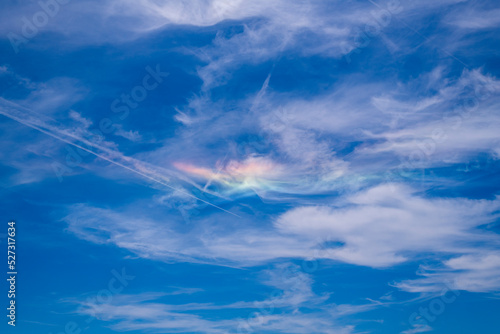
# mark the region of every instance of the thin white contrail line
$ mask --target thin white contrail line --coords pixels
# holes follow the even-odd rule
[[[192,194],[181,189],[176,188],[164,182],[133,168],[127,166],[86,148],[51,132],[44,129],[34,124],[25,121],[16,116],[12,115],[5,111],[0,108],[0,113],[7,117],[20,123],[43,133],[61,141],[85,151],[90,153],[96,156],[113,164],[128,170],[141,176],[148,179],[193,198],[218,209],[235,216],[242,218],[236,214],[222,208],[214,204],[193,195]],[[86,140],[83,140],[73,135],[67,135],[82,142],[86,142]],[[109,149],[100,148],[90,142],[89,145],[106,151],[110,151]],[[7,101],[15,106],[15,104],[9,101]],[[127,157],[124,157],[126,160],[131,158]],[[116,154],[116,152],[111,151],[111,152]],[[59,130],[60,133],[64,131]],[[1,99],[5,101],[7,100]]]
[[[217,170],[217,172],[209,178],[209,179],[203,188],[203,191],[206,191],[207,187],[209,187],[214,179],[218,176],[223,168],[223,165],[227,159],[228,155],[228,153],[227,152],[225,156],[222,161],[222,162]]]

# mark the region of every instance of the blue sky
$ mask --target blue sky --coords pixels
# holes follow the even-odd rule
[[[497,333],[500,304],[500,132],[500,51],[500,8],[496,1],[439,0],[344,1],[140,0],[69,1],[65,0],[5,1],[0,4],[0,149],[1,220],[17,220],[17,326],[0,325],[9,333],[308,333]],[[6,224],[1,243],[6,245]],[[4,279],[1,291],[9,290]],[[9,303],[3,292],[2,305]]]

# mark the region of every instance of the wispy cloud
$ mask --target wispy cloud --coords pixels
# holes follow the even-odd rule
[[[474,292],[496,292],[500,291],[500,284],[497,278],[500,272],[500,254],[496,249],[476,249],[467,254],[452,258],[443,262],[442,266],[438,267],[426,266],[422,267],[418,274],[424,277],[414,280],[408,280],[394,284],[401,289],[412,292],[426,293],[439,291],[445,282],[451,289],[458,290],[462,290]]]
[[[403,307],[436,294],[446,284],[453,289],[498,296],[500,267],[498,224],[500,201],[496,178],[500,154],[500,83],[495,58],[500,23],[496,3],[458,0],[341,1],[141,0],[72,1],[58,8],[58,13],[50,16],[43,2],[4,2],[0,16],[5,58],[0,65],[0,124],[2,185],[8,188],[21,185],[29,198],[37,198],[44,181],[55,181],[54,160],[70,165],[71,182],[92,194],[95,184],[105,184],[108,196],[78,197],[78,203],[57,206],[49,215],[64,223],[54,228],[68,247],[110,246],[125,250],[125,261],[191,268],[230,267],[249,274],[244,282],[280,292],[276,295],[258,298],[246,290],[241,301],[225,295],[224,302],[206,298],[204,289],[152,285],[100,304],[78,301],[80,314],[94,315],[114,331],[193,333],[346,333],[369,332],[367,322],[380,321],[391,331],[409,334],[440,330],[440,324],[413,324],[396,330],[397,311],[390,315],[395,321],[363,320],[359,314],[396,305]],[[137,102],[145,100],[144,73],[128,72],[160,58],[169,69],[169,79],[141,104],[127,101],[128,94]],[[362,271],[373,273],[372,297],[389,286],[392,292],[378,299],[365,299],[365,289],[350,290],[352,277]],[[106,135],[96,135],[95,126],[118,115],[109,102],[119,95],[120,107],[130,110],[130,117],[110,127]],[[48,21],[35,27],[36,32],[16,50],[11,45],[12,32],[23,37],[23,25],[32,25],[37,16]],[[344,301],[338,303],[329,287],[316,281],[320,275],[345,288]],[[312,260],[325,271],[306,274],[291,262]],[[138,76],[144,83],[131,89],[124,80]],[[87,158],[70,162],[75,150]],[[294,275],[285,279],[282,272],[291,269]],[[74,246],[74,237],[85,241]],[[76,289],[67,294],[82,295]]]
[[[407,261],[416,255],[428,252],[436,252],[444,254],[463,253],[470,249],[470,243],[491,240],[495,245],[498,240],[496,234],[487,234],[475,228],[496,219],[495,211],[499,208],[500,203],[498,199],[493,201],[477,201],[462,199],[427,199],[413,194],[412,190],[400,185],[381,185],[347,198],[346,206],[338,208],[318,207],[306,207],[293,209],[280,217],[277,227],[284,233],[292,233],[297,235],[310,237],[331,236],[332,241],[342,242],[341,246],[329,252],[331,258],[360,265],[379,267],[389,266]]]
[[[165,294],[157,293],[145,293],[137,295],[121,295],[113,299],[111,303],[104,303],[100,304],[84,302],[80,304],[79,312],[84,315],[89,315],[111,323],[111,328],[120,331],[128,331],[141,330],[155,333],[159,332],[232,333],[248,332],[273,333],[277,331],[291,333],[356,333],[353,325],[341,325],[339,319],[348,314],[356,314],[371,310],[379,306],[373,302],[362,305],[336,305],[327,301],[328,296],[317,296],[312,289],[312,280],[310,276],[300,271],[297,266],[290,264],[284,264],[263,273],[263,284],[276,288],[276,293],[267,299],[263,300],[244,302],[237,302],[230,304],[201,304],[197,303],[185,304],[169,304],[162,298]],[[210,316],[196,315],[196,311],[224,311],[241,309],[236,317],[221,320]],[[300,308],[308,308],[309,312],[303,312]],[[244,314],[254,314],[252,318]]]
[[[165,261],[178,260],[226,265],[231,264],[247,266],[283,258],[307,258],[330,259],[370,267],[386,267],[413,260],[426,254],[454,255],[458,257],[473,251],[475,243],[482,241],[485,247],[494,247],[500,241],[495,234],[481,231],[480,226],[494,221],[497,217],[495,213],[500,207],[499,200],[482,200],[427,198],[417,195],[413,189],[401,185],[387,184],[356,193],[333,206],[314,206],[294,208],[283,214],[277,219],[274,227],[249,225],[242,225],[236,230],[229,228],[235,224],[220,216],[216,225],[212,219],[198,219],[199,226],[182,233],[178,231],[180,220],[175,215],[157,222],[155,218],[134,218],[130,214],[122,215],[109,210],[80,205],[72,208],[66,219],[69,231],[86,240],[101,243],[113,243],[146,258],[154,258]],[[135,227],[139,225],[143,227],[140,234]],[[328,242],[333,244],[322,246]]]
[[[173,176],[167,169],[161,168],[124,155],[116,149],[114,142],[104,141],[100,137],[98,140],[92,141],[86,138],[95,137],[95,134],[81,135],[88,129],[78,127],[74,129],[70,129],[62,127],[54,120],[30,111],[0,97],[0,114],[60,141],[80,149],[123,169],[135,174],[167,189],[182,193],[186,196],[191,197],[220,210],[232,215],[236,215],[208,201],[195,196],[180,186],[172,185],[171,177]],[[78,117],[77,121],[81,123],[82,119]],[[76,113],[69,113],[75,118]]]

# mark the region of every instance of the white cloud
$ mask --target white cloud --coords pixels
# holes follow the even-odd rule
[[[195,217],[197,224],[186,232],[180,232],[182,222],[175,213],[157,221],[146,216],[138,218],[131,212],[124,215],[109,210],[78,205],[71,208],[70,214],[63,219],[68,223],[68,231],[83,239],[97,243],[111,243],[131,251],[142,257],[166,261],[181,261],[198,262],[225,265],[250,265],[257,264],[281,257],[303,257],[306,250],[303,245],[297,248],[297,240],[279,235],[271,231],[265,233],[261,230],[241,227],[236,228],[234,217],[227,214],[220,215],[216,214],[218,223],[214,223],[214,216],[208,218]],[[137,230],[137,226],[142,226],[141,231]]]
[[[444,18],[444,22],[453,26],[465,29],[473,30],[484,29],[488,29],[495,28],[500,26],[500,9],[479,10],[473,8],[469,8],[465,10],[455,11],[451,13]]]
[[[203,64],[194,71],[202,81],[201,91],[183,107],[178,106],[176,120],[183,126],[158,149],[126,157],[111,140],[95,145],[88,140],[92,123],[83,112],[65,110],[86,95],[86,88],[72,78],[56,78],[41,84],[11,73],[8,66],[0,66],[0,73],[27,92],[16,103],[0,98],[0,113],[70,145],[85,143],[99,151],[97,155],[121,169],[89,168],[114,181],[123,175],[116,170],[131,172],[163,190],[156,200],[131,204],[127,209],[79,205],[72,206],[64,219],[70,233],[89,242],[115,245],[147,259],[247,267],[287,258],[317,258],[382,269],[426,257],[442,262],[440,266],[422,268],[421,278],[394,284],[403,291],[433,293],[446,281],[455,289],[477,292],[499,292],[500,257],[498,235],[480,228],[498,218],[500,199],[480,200],[429,197],[404,184],[381,184],[382,172],[395,170],[402,159],[422,156],[411,168],[430,168],[465,162],[482,152],[496,159],[500,157],[499,81],[482,70],[467,70],[457,77],[444,65],[413,79],[396,80],[396,76],[373,76],[370,70],[336,79],[336,67],[332,68],[331,90],[312,96],[299,89],[285,94],[276,90],[271,73],[255,96],[232,100],[227,95],[214,102],[214,87],[240,85],[232,81],[241,67],[252,68],[267,62],[277,64],[283,54],[301,57],[319,56],[339,60],[350,49],[357,30],[376,20],[378,8],[370,3],[335,1],[195,0],[188,2],[166,0],[72,2],[40,32],[59,32],[59,46],[124,42],[172,28],[211,32],[214,38],[202,46],[177,48],[173,51],[195,54]],[[159,301],[163,294],[117,297],[107,305],[86,305],[99,319],[112,322],[112,330],[129,331],[228,333],[241,325],[236,319],[218,321],[193,314],[193,310],[252,309],[269,304],[269,300],[218,305],[210,304],[169,305]],[[328,296],[313,292],[311,276],[300,273],[284,281],[277,271],[268,271],[265,284],[284,292],[271,302],[284,312],[261,316],[258,333],[352,333],[353,327],[339,325],[331,319],[373,309],[375,305],[328,305]],[[15,184],[34,182],[48,177],[48,160],[62,144],[46,139],[25,145],[25,151],[15,151],[20,137],[2,134],[7,147],[0,152],[4,164],[21,171],[13,178]],[[378,37],[388,46],[396,63],[415,51],[412,39],[399,38],[401,25],[418,26],[441,6],[443,12],[463,1],[401,1],[402,8]],[[199,201],[179,184],[204,188],[170,166],[173,161],[192,162],[205,185],[228,186],[217,194],[243,216],[237,218],[222,212],[195,217]],[[467,20],[453,11],[441,22],[454,28],[449,48],[454,51],[470,31],[499,27],[498,11],[473,11]],[[265,200],[284,201],[290,210],[275,217],[247,215],[229,200],[250,194],[248,188]],[[441,50],[440,40],[450,37],[446,28],[421,46]],[[185,224],[169,209],[175,209],[176,201],[183,203],[192,224]],[[140,133],[118,126],[115,134],[135,142],[142,140]],[[20,26],[10,14],[2,14],[1,32]],[[253,135],[243,153],[226,149],[232,145],[241,145],[242,136]],[[47,117],[64,114],[71,126],[63,127]],[[33,4],[14,12],[22,16],[40,9]],[[473,98],[478,105],[465,114],[462,106]],[[425,325],[402,332],[407,334],[430,331]],[[312,313],[301,313],[301,307],[316,308]],[[224,25],[235,29],[227,32]]]
[[[408,160],[414,168],[426,168],[446,165],[453,163],[467,162],[471,157],[480,153],[486,153],[494,157],[500,141],[500,136],[496,130],[500,125],[500,117],[496,112],[500,104],[498,93],[500,89],[500,82],[495,78],[483,74],[478,70],[469,71],[465,70],[456,83],[444,83],[433,88],[439,92],[434,95],[416,100],[406,93],[397,100],[393,98],[383,97],[377,97],[373,98],[374,105],[385,113],[395,116],[396,125],[379,132],[374,131],[371,136],[378,141],[373,145],[366,145],[356,150],[359,157],[382,156],[386,153],[394,154],[404,160]],[[423,80],[423,84],[433,82],[432,75]]]
[[[115,295],[109,302],[99,303],[94,300],[76,301],[81,306],[78,313],[109,322],[112,329],[120,331],[146,330],[151,332],[208,333],[244,333],[248,332],[269,333],[284,332],[301,334],[305,333],[344,334],[357,332],[352,325],[341,325],[339,320],[347,315],[358,314],[381,306],[381,304],[372,302],[360,305],[337,305],[327,301],[328,296],[318,296],[312,289],[312,277],[302,272],[298,266],[288,263],[284,263],[261,273],[262,284],[276,288],[265,300],[247,301],[239,301],[227,304],[213,303],[169,304],[164,297],[165,293],[144,293],[137,295]],[[223,311],[239,314],[223,320],[213,319],[209,316],[200,316],[195,312],[212,310]],[[302,308],[308,309],[303,313]]]
[[[128,131],[124,130],[122,125],[120,124],[116,124],[114,134],[117,136],[119,136],[129,140],[133,142],[141,142],[143,138],[141,134],[137,131],[129,130]]]
[[[400,333],[403,334],[413,334],[427,332],[434,330],[428,325],[424,325],[416,324],[418,325],[414,325],[412,329],[406,330]]]
[[[342,242],[341,246],[328,252],[330,258],[354,264],[376,267],[390,266],[410,260],[415,254],[428,252],[449,253],[460,253],[466,251],[470,242],[495,238],[492,234],[482,233],[475,228],[492,220],[497,216],[493,214],[500,206],[500,200],[489,201],[485,200],[478,201],[462,199],[429,199],[413,194],[413,190],[403,186],[387,184],[376,187],[347,198],[345,206],[339,208],[319,207],[305,207],[293,209],[281,216],[278,221],[277,226],[282,233],[290,233],[304,237],[316,238],[322,236],[330,236],[333,241]]]
[[[121,2],[119,7],[118,2],[113,3],[113,8],[119,8],[126,11],[130,15],[137,15],[140,13],[151,20],[150,24],[162,25],[167,24],[203,26],[207,26],[214,25],[225,20],[237,20],[254,16],[271,15],[265,11],[278,5],[282,5],[281,0],[274,3],[258,0],[250,3],[240,0],[231,1],[229,0],[195,0],[188,3],[170,0],[163,1],[145,0],[140,1],[131,1]],[[118,10],[117,13],[121,14]]]
[[[232,160],[242,163],[253,156],[259,156],[283,167],[284,173],[275,188],[253,187],[254,192],[265,199],[289,198],[289,194],[305,194],[338,191],[351,191],[381,181],[389,174],[392,180],[401,177],[403,168],[406,176],[424,169],[467,163],[479,154],[486,154],[494,159],[498,157],[500,118],[498,114],[500,84],[496,78],[485,74],[480,70],[466,70],[455,80],[448,79],[447,68],[438,67],[408,82],[390,83],[391,79],[353,83],[354,78],[348,78],[337,84],[335,90],[311,97],[300,98],[272,91],[272,75],[267,79],[258,93],[237,103],[238,114],[230,111],[228,101],[211,101],[205,96],[190,101],[188,110],[181,117],[185,125],[177,140],[170,140],[160,149],[149,155],[146,159],[183,161],[177,157],[183,157],[189,164],[215,172],[217,164]],[[229,150],[214,151],[210,148],[222,140],[230,141]],[[240,135],[252,134],[254,139],[242,143]],[[352,153],[337,153],[355,143]],[[190,148],[191,155],[182,152],[187,144]],[[231,143],[240,151],[231,150]]]
[[[444,261],[442,267],[422,267],[419,272],[422,278],[403,281],[395,284],[396,287],[411,292],[428,293],[439,292],[445,283],[449,289],[488,293],[493,292],[500,292],[500,283],[498,279],[500,272],[500,252],[497,250],[477,249],[468,254],[461,255]]]
[[[140,218],[131,212],[121,214],[108,210],[79,205],[71,208],[70,213],[64,220],[68,223],[68,230],[83,239],[99,243],[111,243],[129,250],[142,257],[168,261],[185,261],[227,265],[250,266],[282,258],[303,258],[330,259],[358,265],[373,267],[384,267],[393,266],[429,254],[445,256],[450,254],[463,255],[474,249],[473,243],[482,241],[484,245],[492,245],[499,241],[495,234],[482,231],[477,228],[496,219],[495,211],[500,208],[500,200],[471,200],[459,198],[426,198],[418,195],[410,188],[395,183],[378,186],[352,195],[336,203],[333,207],[321,206],[297,207],[281,215],[273,226],[258,226],[248,217],[237,218],[223,213],[195,218],[196,224],[180,232],[180,217],[172,215],[159,220],[144,215]]]

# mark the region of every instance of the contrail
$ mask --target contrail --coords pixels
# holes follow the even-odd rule
[[[47,124],[33,115],[35,113],[3,98],[0,98],[0,102],[2,105],[0,108],[0,114],[54,138],[94,155],[117,166],[121,167],[145,178],[188,196],[234,216],[241,218],[239,215],[224,209],[214,204],[193,195],[185,190],[176,188],[159,179],[145,173],[132,167],[127,166],[103,155],[86,148],[72,141],[62,137],[61,135],[67,136],[112,155],[118,155],[118,157],[126,161],[140,164],[145,163],[134,158],[127,157],[120,153],[94,144],[85,139],[72,134],[53,126]],[[14,109],[19,115],[15,115],[6,111],[5,109]],[[29,116],[27,117],[18,117],[20,116]],[[33,119],[37,121],[39,122],[34,122]],[[38,125],[34,123],[40,123]]]

